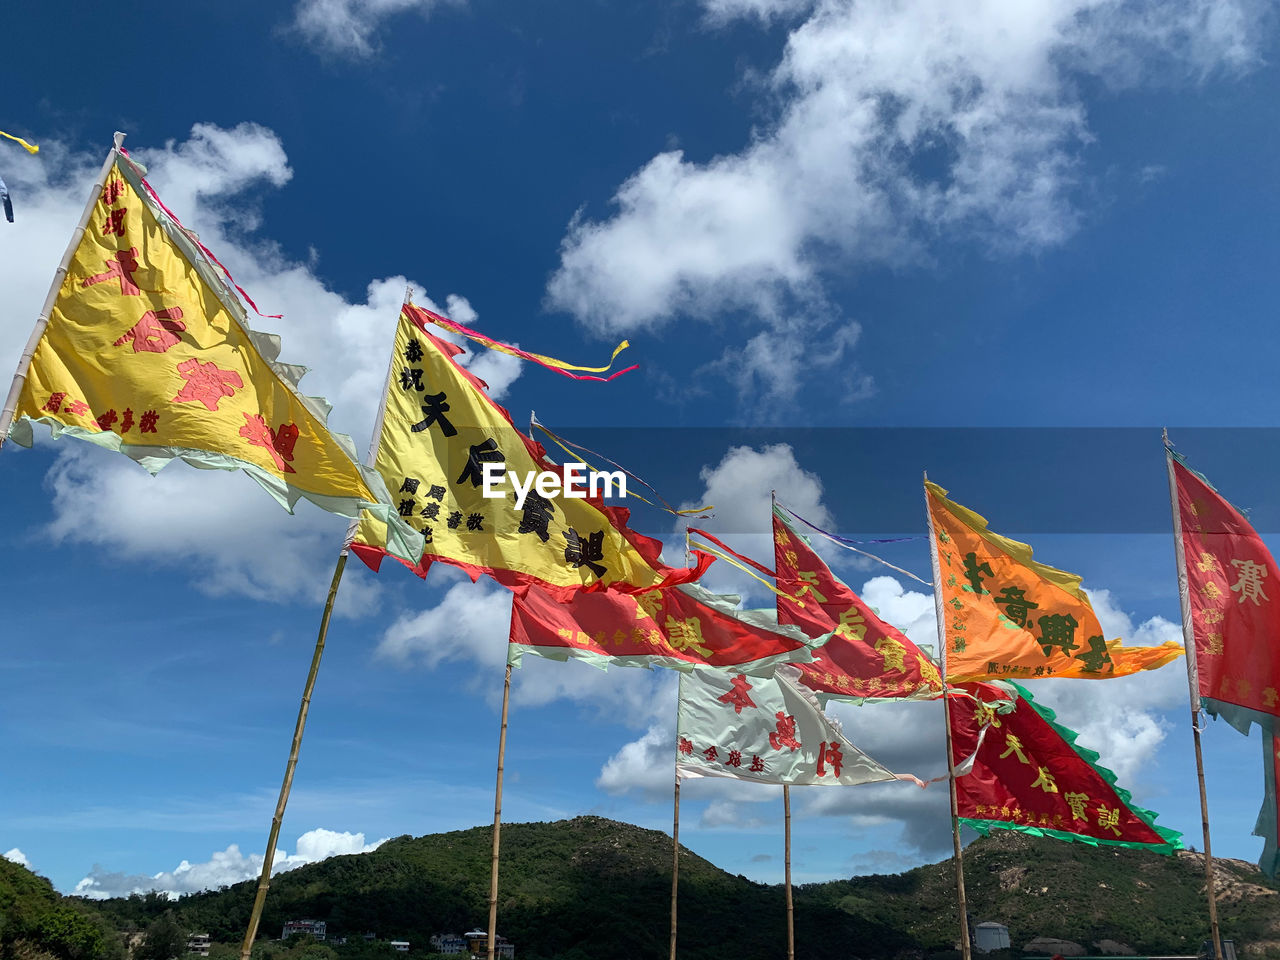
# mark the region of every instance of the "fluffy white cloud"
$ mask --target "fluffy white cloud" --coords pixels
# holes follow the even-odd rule
[[[184,860],[172,871],[162,871],[152,876],[127,874],[105,871],[98,865],[76,885],[73,894],[91,899],[104,899],[154,891],[163,892],[174,898],[186,894],[252,879],[260,875],[264,857],[258,853],[243,854],[235,843],[222,851],[214,852],[208,861],[194,863]],[[298,837],[294,854],[286,854],[278,847],[273,861],[273,875],[334,856],[370,852],[385,842],[387,837],[367,844],[363,833],[337,832],[318,827]]]
[[[294,25],[308,41],[324,51],[343,54],[354,57],[368,57],[378,50],[375,35],[382,22],[396,14],[413,11],[426,15],[432,8],[449,3],[461,3],[463,0],[300,0],[295,9]]]
[[[309,263],[295,262],[261,232],[261,215],[246,191],[254,187],[284,188],[292,174],[284,148],[272,131],[252,123],[226,128],[197,123],[187,140],[133,152],[149,169],[148,179],[170,208],[217,254],[265,313],[283,313],[280,321],[251,316],[254,327],[282,335],[282,361],[312,364],[302,388],[334,403],[331,426],[354,437],[360,450],[366,449],[382,390],[398,310],[408,286],[414,286],[416,302],[473,323],[476,313],[464,296],[449,294],[442,309],[404,276],[371,280],[363,302],[351,302],[326,287],[315,255]],[[102,455],[73,441],[57,441],[58,458],[48,477],[55,512],[51,534],[68,542],[89,543],[130,556],[146,555],[199,571],[198,587],[215,593],[240,592],[261,599],[293,599],[301,588],[310,599],[322,592],[346,523],[303,504],[291,518],[245,478],[171,464],[154,482],[124,458]],[[50,141],[37,157],[20,156],[6,175],[22,211],[21,230],[0,231],[0,283],[7,293],[0,315],[0,355],[16,359],[43,302],[53,272],[81,211],[96,162]],[[500,353],[469,353],[464,358],[498,398],[520,373],[520,361]],[[340,611],[366,610],[377,587],[343,588]],[[278,560],[266,570],[246,560],[269,551]]]
[[[808,19],[789,34],[784,54],[759,91],[764,109],[776,111],[741,150],[700,162],[675,149],[655,156],[616,190],[614,216],[598,221],[575,216],[562,243],[560,266],[547,287],[550,302],[606,334],[659,326],[678,315],[710,315],[738,309],[763,320],[767,342],[816,360],[843,359],[857,329],[838,325],[823,302],[822,273],[838,265],[917,260],[940,235],[975,237],[997,253],[1042,248],[1071,236],[1080,218],[1075,202],[1084,147],[1093,140],[1077,83],[1086,74],[1117,84],[1201,79],[1217,71],[1240,71],[1255,62],[1262,5],[1254,0],[998,0],[975,5],[939,0],[817,0]],[[766,20],[808,8],[804,0],[703,0],[711,22],[743,16]],[[744,356],[733,361],[739,383],[758,381],[778,394],[788,381],[768,383],[778,366],[795,366],[791,356],[777,357],[751,339]],[[869,388],[865,378],[854,378],[852,393]]]
[[[19,865],[30,868],[31,864],[28,858],[20,849],[15,847],[3,854],[4,858]]]

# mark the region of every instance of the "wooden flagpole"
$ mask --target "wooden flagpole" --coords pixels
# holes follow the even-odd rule
[[[256,896],[241,951],[241,960],[248,960],[256,935],[270,881],[275,850],[294,775],[312,695],[325,644],[332,611],[349,551],[344,547],[340,554],[331,582],[307,679],[305,684],[286,769],[266,847]]]
[[[289,757],[263,859],[263,866],[254,903],[241,950],[241,960],[249,960],[269,886],[276,844],[291,788],[312,695],[327,636],[329,623],[349,551],[358,523],[358,518],[352,520],[348,527],[329,589],[307,679],[304,688]],[[369,465],[373,466],[376,462],[385,410],[385,403],[395,359],[394,348],[389,358],[383,393],[383,402],[375,420],[367,458]],[[412,288],[406,288],[404,304],[411,302]]]
[[[787,919],[787,960],[794,960],[795,955],[794,938],[794,918],[791,873],[791,813],[790,806],[789,785],[784,782],[783,787],[784,821],[784,862],[785,896]]]
[[[1162,434],[1165,451],[1171,502],[1179,593],[1190,701],[1190,716],[1200,800],[1205,861],[1205,877],[1209,919],[1215,960],[1223,960],[1220,931],[1216,905],[1216,886],[1211,848],[1209,818],[1201,742],[1201,733],[1198,723],[1200,709],[1194,628],[1190,607],[1189,589],[1175,474],[1167,428]]]
[[[496,920],[497,914],[501,815],[505,750],[512,667],[509,661],[506,667],[501,714],[495,796],[494,822],[493,826],[487,955],[488,960],[494,960],[496,943]]]
[[[677,902],[679,858],[680,779],[677,771],[674,780],[673,846],[673,865],[670,914],[670,960],[676,960],[677,930]]]
[[[953,751],[952,731],[946,693],[946,628],[941,586],[941,573],[935,533],[928,501],[927,487],[925,492],[934,593],[940,655],[942,666],[944,725],[947,757],[950,805],[960,924],[962,960],[971,960],[971,949],[958,813],[956,778]],[[924,481],[928,480],[926,471]]]
[[[0,447],[6,439],[16,411],[17,403],[26,379],[34,353],[47,327],[50,314],[69,268],[72,259],[81,241],[95,206],[100,196],[107,177],[121,150],[126,133],[115,131],[113,144],[90,192],[90,196],[54,276],[49,292],[26,345],[23,350],[0,417]]]

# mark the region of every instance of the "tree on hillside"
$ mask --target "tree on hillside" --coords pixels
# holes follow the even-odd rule
[[[187,933],[175,920],[172,913],[166,913],[149,924],[144,938],[134,954],[134,960],[175,960],[186,955]]]

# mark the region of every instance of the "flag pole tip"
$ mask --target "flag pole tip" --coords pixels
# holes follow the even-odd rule
[[[123,147],[123,142],[127,135],[125,132],[119,131],[115,131],[113,135],[114,148],[118,150]]]

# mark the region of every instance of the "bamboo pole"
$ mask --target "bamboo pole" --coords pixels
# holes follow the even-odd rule
[[[946,692],[946,628],[941,586],[941,574],[935,534],[928,502],[928,492],[927,487],[925,491],[935,606],[938,628],[938,640],[942,667],[944,724],[948,771],[950,809],[960,924],[962,960],[971,960],[971,948],[963,867],[963,857],[959,825],[956,781],[951,724]],[[925,472],[924,481],[928,479]]]
[[[115,163],[123,144],[126,134],[118,131],[114,133],[113,146],[109,152],[90,192],[90,196],[57,269],[46,299],[27,343],[23,350],[0,417],[0,447],[4,443],[12,423],[19,398],[27,376],[34,353],[45,331],[52,310],[75,252],[79,245],[109,173]]]
[[[291,788],[311,699],[326,640],[328,628],[335,600],[349,551],[344,547],[339,556],[329,590],[307,679],[305,683],[289,757],[263,859],[263,866],[251,915],[241,950],[241,960],[249,960],[269,886],[276,844]]]
[[[673,841],[673,869],[672,874],[670,936],[670,960],[676,960],[677,930],[677,902],[679,859],[679,827],[680,795],[680,780],[678,772],[675,777],[674,788]]]
[[[1176,481],[1167,429],[1162,434],[1165,448],[1174,532],[1175,554],[1190,703],[1190,716],[1202,819],[1206,891],[1211,932],[1215,960],[1223,960],[1220,931],[1216,905],[1216,888],[1211,847],[1208,805],[1202,754],[1201,733],[1197,720],[1200,709],[1194,628],[1190,608],[1189,590]]]
[[[487,954],[488,960],[494,960],[496,943],[496,930],[500,845],[500,831],[505,751],[512,667],[509,661],[506,667],[501,715],[496,781],[494,819],[492,845]]]
[[[795,955],[794,938],[794,917],[791,872],[791,817],[789,785],[784,783],[783,788],[784,822],[784,862],[785,896],[787,919],[787,960],[794,960]]]

